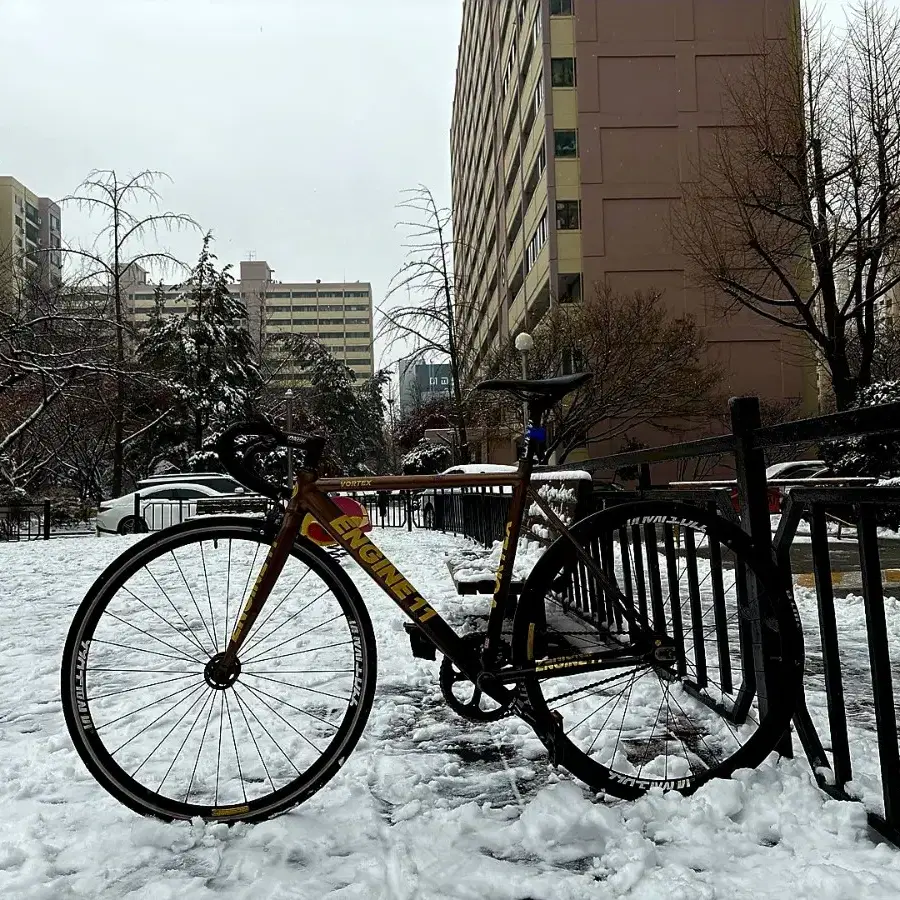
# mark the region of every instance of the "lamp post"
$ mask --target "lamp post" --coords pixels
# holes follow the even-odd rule
[[[534,349],[534,341],[531,335],[526,332],[521,332],[515,339],[515,348],[521,355],[521,366],[522,378],[528,380],[527,354]],[[527,430],[528,424],[528,406],[526,401],[523,405],[523,412],[524,426]]]
[[[285,393],[285,400],[286,408],[285,417],[286,431],[291,434],[293,425],[292,416],[292,408],[293,392],[291,388],[288,388]],[[293,459],[292,448],[288,444],[287,451],[287,468],[288,488],[292,490],[293,484]]]

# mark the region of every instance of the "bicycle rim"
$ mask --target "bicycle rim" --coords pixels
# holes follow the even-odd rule
[[[218,821],[260,820],[282,812],[307,798],[337,772],[364,727],[374,691],[375,646],[370,620],[351,581],[324,553],[298,542],[239,655],[240,667],[229,685],[214,681],[209,660],[223,650],[266,556],[275,531],[250,519],[181,525],[141,542],[113,563],[90,590],[72,623],[63,658],[62,683],[63,703],[70,734],[87,767],[109,792],[138,812],[167,819],[200,817]]]
[[[541,736],[559,764],[596,789],[631,799],[654,787],[690,793],[713,777],[728,777],[738,768],[756,766],[773,750],[786,729],[802,678],[802,639],[794,606],[777,584],[771,566],[759,561],[742,531],[712,514],[676,503],[626,504],[595,514],[575,526],[573,534],[617,588],[615,602],[564,538],[554,543],[535,568],[524,589],[514,628],[514,656],[520,663],[627,647],[633,633],[621,606],[631,609],[642,628],[671,638],[675,646],[673,662],[632,664],[613,669],[555,677],[531,677],[524,684]],[[778,690],[759,690],[753,644],[763,638],[766,682]],[[752,578],[759,585],[766,616],[754,617],[749,591]]]

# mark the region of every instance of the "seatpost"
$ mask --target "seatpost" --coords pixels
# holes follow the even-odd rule
[[[546,430],[543,426],[543,418],[545,410],[542,404],[530,400],[527,404],[527,424],[525,432],[525,443],[523,455],[519,467],[519,471],[530,473],[532,465],[535,459],[544,449],[546,442]]]

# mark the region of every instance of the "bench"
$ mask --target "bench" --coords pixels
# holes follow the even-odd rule
[[[593,482],[587,472],[541,472],[534,475],[533,480],[540,483],[538,491],[565,524],[572,523],[588,512]],[[495,549],[481,548],[468,548],[454,553],[446,562],[458,595],[492,595],[495,587],[497,566],[499,557]],[[522,532],[523,537],[545,548],[555,539],[543,514],[537,504],[532,503],[526,511]],[[514,598],[520,595],[525,579],[514,574],[510,587],[510,595]]]
[[[492,550],[484,549],[465,549],[447,559],[447,566],[459,595],[493,594],[496,578],[496,566],[491,562]],[[510,586],[511,595],[518,596],[524,582],[521,578],[514,578]]]

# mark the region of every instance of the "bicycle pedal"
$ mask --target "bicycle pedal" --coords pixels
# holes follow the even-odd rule
[[[409,637],[413,656],[417,658],[431,660],[436,660],[436,648],[415,623],[407,622],[403,626]]]

